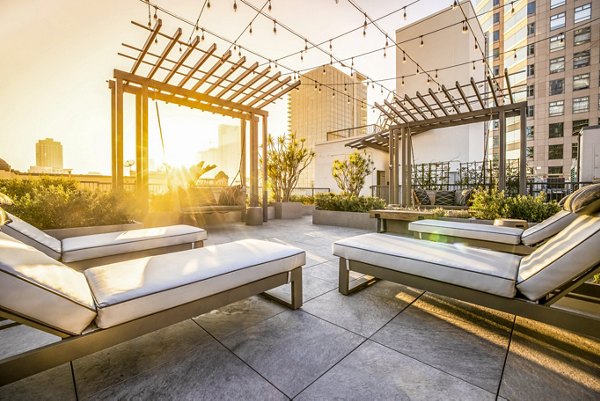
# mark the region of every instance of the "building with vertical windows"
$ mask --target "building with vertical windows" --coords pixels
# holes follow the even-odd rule
[[[352,77],[329,65],[321,67],[310,71],[300,77],[301,85],[298,90],[290,91],[288,107],[288,125],[289,133],[295,133],[298,139],[304,139],[307,147],[314,150],[316,145],[328,141],[328,132],[330,132],[358,127],[367,127],[367,89],[364,76],[354,71]],[[303,172],[298,183],[298,187],[312,187],[315,183],[316,162],[312,162]]]
[[[56,169],[63,169],[63,148],[61,143],[50,138],[45,138],[47,139],[39,140],[36,144],[36,166],[41,167],[46,167]]]
[[[578,134],[583,127],[600,123],[600,97],[598,88],[600,79],[600,21],[600,3],[590,0],[523,0],[519,1],[497,0],[477,0],[476,8],[482,27],[494,38],[498,37],[497,44],[492,43],[494,64],[500,74],[503,67],[508,68],[510,74],[512,65],[511,86],[525,85],[519,96],[525,95],[528,103],[527,114],[527,151],[529,175],[541,181],[555,177],[570,179],[577,163],[578,149]],[[510,154],[517,146],[511,146],[509,137],[508,158],[519,156]]]

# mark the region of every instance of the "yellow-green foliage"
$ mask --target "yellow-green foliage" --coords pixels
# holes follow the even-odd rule
[[[367,196],[341,195],[330,193],[320,193],[315,195],[315,205],[317,209],[322,210],[340,211],[359,212],[367,212],[374,209],[383,209],[385,206],[385,202],[382,198]]]
[[[364,152],[362,154],[357,151],[353,151],[347,158],[342,161],[338,160],[339,159],[334,160],[332,168],[332,175],[338,186],[342,191],[342,194],[358,196],[365,183],[366,178],[373,170],[373,162],[370,156]]]
[[[483,219],[509,218],[526,220],[530,222],[539,222],[551,216],[559,211],[560,207],[556,201],[546,202],[544,192],[535,197],[528,195],[518,195],[514,197],[505,197],[503,191],[483,189],[478,189],[473,193],[472,198],[473,203],[470,210],[476,218]]]

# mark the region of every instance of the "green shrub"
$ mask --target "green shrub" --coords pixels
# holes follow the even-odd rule
[[[385,201],[379,197],[361,196],[341,195],[330,193],[320,193],[315,195],[315,205],[317,209],[322,210],[340,211],[359,212],[367,212],[374,209],[381,209],[385,207]]]
[[[479,189],[474,192],[472,198],[473,203],[470,210],[476,218],[483,219],[509,218],[526,220],[530,222],[539,222],[553,215],[559,211],[560,207],[556,201],[545,202],[545,194],[541,193],[536,197],[528,195],[518,195],[514,197],[505,197],[503,192],[496,189],[489,190],[485,189]]]
[[[295,202],[300,202],[304,204],[305,205],[314,205],[315,203],[315,197],[310,195],[291,195],[290,197],[290,201]]]
[[[76,181],[59,178],[43,178],[39,180],[0,180],[0,191],[12,198],[14,205],[6,206],[6,210],[40,229],[49,229],[127,223],[131,222],[138,209],[135,195],[131,193],[123,193],[92,191],[80,189]]]

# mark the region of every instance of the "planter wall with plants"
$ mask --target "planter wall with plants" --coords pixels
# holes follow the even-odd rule
[[[131,223],[108,225],[82,227],[78,227],[43,230],[48,234],[60,240],[71,237],[98,234],[110,232],[134,230],[144,228],[144,224],[139,222],[135,222]]]
[[[319,225],[327,225],[361,229],[373,231],[376,231],[377,227],[377,220],[370,217],[369,212],[353,212],[341,211],[319,210],[314,210],[313,215],[312,223]]]
[[[275,219],[295,219],[299,218],[303,216],[303,207],[302,203],[298,202],[274,202],[275,212]]]

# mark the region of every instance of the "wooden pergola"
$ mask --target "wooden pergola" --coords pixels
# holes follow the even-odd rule
[[[505,189],[506,183],[506,117],[520,116],[520,154],[519,177],[519,193],[526,194],[526,102],[515,102],[507,71],[504,70],[505,89],[500,88],[489,76],[485,81],[476,82],[472,77],[469,84],[462,85],[458,82],[451,88],[441,85],[441,92],[437,93],[430,88],[424,95],[417,91],[415,96],[411,98],[406,95],[402,98],[395,96],[392,101],[385,100],[383,105],[374,104],[390,121],[388,129],[381,132],[363,137],[350,142],[346,146],[360,149],[368,147],[389,152],[390,186],[390,203],[400,203],[398,187],[400,174],[399,168],[402,167],[402,205],[411,205],[412,145],[411,136],[433,129],[450,127],[498,119],[500,132],[499,151],[499,189]],[[479,89],[488,87],[483,92]]]
[[[281,72],[272,73],[269,65],[258,72],[259,62],[249,63],[244,55],[233,62],[231,48],[222,54],[217,54],[217,44],[202,50],[203,39],[197,36],[189,43],[181,39],[182,29],[178,28],[171,36],[161,32],[162,22],[159,18],[153,28],[131,21],[134,26],[148,31],[148,35],[142,47],[123,44],[126,49],[136,52],[135,56],[118,53],[133,62],[130,71],[114,70],[113,79],[108,82],[111,93],[112,139],[112,166],[113,188],[122,189],[124,168],[123,151],[123,119],[124,93],[135,94],[136,122],[136,189],[147,198],[148,192],[148,100],[153,99],[240,119],[241,123],[242,159],[240,176],[245,187],[246,148],[250,156],[250,207],[258,206],[259,148],[258,133],[260,120],[262,120],[262,138],[263,158],[262,162],[263,220],[266,221],[267,206],[266,159],[268,113],[264,108],[301,84],[299,81],[291,82],[291,77],[281,78]],[[249,147],[245,147],[247,126],[249,125]]]

